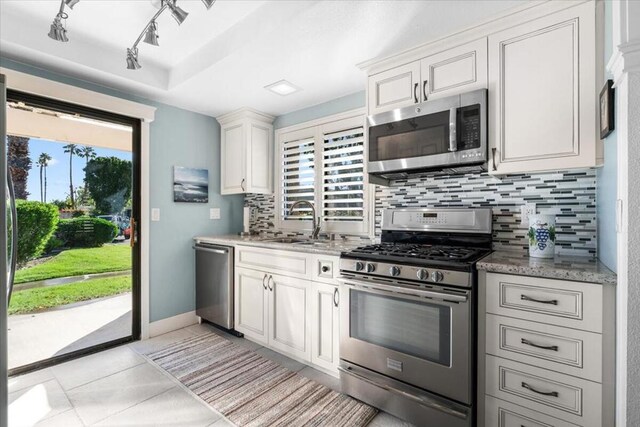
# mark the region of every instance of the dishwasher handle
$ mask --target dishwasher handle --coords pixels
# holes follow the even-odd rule
[[[211,253],[222,254],[228,254],[229,252],[229,248],[225,248],[208,245],[197,244],[192,247],[192,248],[198,251],[213,252]]]

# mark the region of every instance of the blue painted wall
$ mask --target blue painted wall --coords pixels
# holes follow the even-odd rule
[[[617,184],[617,136],[615,131],[604,140],[605,150],[605,166],[597,170],[597,195],[598,249],[598,258],[610,269],[616,272],[617,253],[616,214]],[[605,2],[605,33],[604,60],[605,66],[613,51],[612,2]]]
[[[134,96],[84,81],[30,66],[0,57],[0,66],[82,88],[157,107],[155,120],[150,127],[150,176],[151,184],[150,205],[161,209],[161,222],[150,222],[150,321],[155,321],[194,310],[195,300],[194,254],[191,248],[193,236],[231,233],[240,231],[242,227],[243,196],[221,196],[219,192],[220,139],[219,124],[214,118]],[[173,184],[172,174],[174,165],[209,169],[210,185],[209,204],[184,204],[174,203],[172,194]],[[221,220],[208,220],[210,207],[221,207]],[[143,220],[149,219],[149,213],[142,212]]]
[[[331,100],[327,102],[285,114],[277,117],[274,122],[274,129],[286,127],[343,112],[366,106],[366,91],[362,91]]]

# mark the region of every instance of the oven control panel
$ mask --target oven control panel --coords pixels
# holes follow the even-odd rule
[[[392,264],[390,263],[366,261],[362,260],[340,257],[340,273],[349,273],[362,276],[381,277],[391,279],[396,279],[415,282],[466,287],[472,287],[472,275],[468,272],[447,270],[445,269]]]

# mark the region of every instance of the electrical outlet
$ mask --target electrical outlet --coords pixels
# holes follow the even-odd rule
[[[528,227],[528,220],[530,215],[535,215],[536,213],[536,204],[534,203],[527,203],[521,206],[521,222],[523,227],[526,228]]]
[[[221,217],[220,208],[210,208],[210,214],[209,216],[211,220],[218,219]]]
[[[152,208],[151,211],[151,220],[154,221],[160,221],[160,209],[158,208]]]

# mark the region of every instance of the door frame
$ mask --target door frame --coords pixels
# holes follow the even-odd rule
[[[150,203],[150,123],[154,120],[156,108],[151,106],[57,82],[6,68],[0,67],[0,73],[7,75],[7,90],[56,101],[62,104],[72,105],[76,108],[126,118],[137,122],[137,134],[139,161],[134,163],[138,169],[135,173],[139,180],[137,188],[139,192],[137,199],[139,200],[137,216],[139,224],[138,229],[139,239],[137,261],[139,266],[138,319],[133,319],[136,323],[139,339],[149,339],[149,244],[150,230],[148,218]]]

